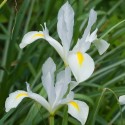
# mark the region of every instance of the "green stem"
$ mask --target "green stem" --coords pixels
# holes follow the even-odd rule
[[[95,110],[92,120],[92,123],[90,124],[95,125],[96,117],[101,104],[102,98],[103,98],[106,91],[106,88],[104,88],[101,95],[99,99],[96,107]]]
[[[49,120],[49,125],[54,125],[54,116],[52,115],[50,115]]]
[[[97,106],[95,110],[95,112],[93,116],[92,125],[95,125],[96,118],[98,111],[100,107],[101,101],[103,99],[104,95],[107,90],[111,92],[111,94],[112,92],[115,97],[118,103],[121,115],[121,125],[123,125],[123,120],[122,111],[124,110],[122,110],[118,99],[117,96],[114,91],[108,88],[104,88],[102,92],[101,97],[99,99]],[[117,117],[111,121],[108,125],[114,124],[113,123],[117,118]]]
[[[68,106],[65,106],[63,117],[62,125],[68,125],[68,115],[67,110],[68,112]]]

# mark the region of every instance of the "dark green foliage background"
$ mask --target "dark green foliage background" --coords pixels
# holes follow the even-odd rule
[[[25,33],[29,31],[42,30],[42,27],[39,25],[46,22],[51,36],[52,36],[59,41],[59,40],[56,28],[57,20],[57,16],[59,8],[67,1],[65,0],[8,0],[6,4],[0,9],[0,119],[0,125],[48,125],[48,119],[49,115],[46,110],[42,108],[39,104],[29,99],[24,99],[18,107],[19,108],[13,109],[9,113],[5,113],[5,106],[4,108],[5,100],[10,93],[16,90],[26,90],[25,82],[28,81],[31,86],[33,91],[38,93],[45,97],[46,97],[46,93],[42,86],[40,78],[41,76],[41,67],[44,62],[48,57],[52,57],[57,65],[57,71],[56,73],[65,68],[61,59],[57,53],[47,42],[43,40],[39,40],[28,46],[22,50],[19,48],[19,44],[21,41]],[[116,97],[125,94],[125,22],[122,23],[108,33],[107,32],[114,26],[121,21],[125,19],[125,0],[69,0],[75,12],[75,17],[74,34],[71,48],[76,43],[78,38],[82,35],[85,28],[81,25],[87,21],[89,12],[92,7],[97,11],[98,15],[98,19],[96,23],[93,28],[99,28],[98,35],[99,39],[101,37],[106,33],[107,33],[104,37],[111,45],[107,52],[101,56],[98,53],[94,46],[88,52],[92,57],[96,63],[96,67],[93,75],[86,81],[82,83],[74,89],[75,93],[76,93],[75,98],[80,100],[84,100],[90,107],[89,116],[86,125],[125,125],[125,106],[121,107],[121,110],[123,110],[122,118],[121,120],[120,113],[120,108]],[[80,123],[69,115],[67,117],[67,107],[65,106],[56,113],[55,120],[55,125],[80,125]]]

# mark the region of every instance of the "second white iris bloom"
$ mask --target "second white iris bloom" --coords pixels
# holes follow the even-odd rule
[[[19,90],[18,90],[10,94],[5,103],[6,112],[13,108],[16,108],[19,104],[24,98],[28,97],[36,101],[41,104],[44,108],[48,110],[51,115],[54,115],[57,110],[61,107],[66,104],[68,105],[68,113],[75,118],[80,121],[82,125],[84,125],[87,119],[89,111],[89,109],[88,105],[84,102],[78,100],[74,100],[74,93],[70,90],[73,89],[73,86],[71,82],[71,73],[69,68],[67,68],[64,70],[58,73],[56,78],[56,82],[54,85],[54,73],[56,70],[56,66],[52,59],[50,57],[44,64],[42,68],[42,72],[43,74],[41,79],[44,87],[47,93],[48,97],[48,102],[45,98],[38,94],[32,92],[28,83],[27,84],[27,91]]]
[[[47,28],[45,23],[44,26],[43,31],[32,31],[27,33],[23,38],[21,43],[20,44],[20,48],[23,48],[29,44],[37,40],[38,39],[42,38],[49,42],[50,45],[52,45],[61,57],[66,65],[70,67],[72,72],[76,79],[78,83],[84,81],[90,77],[94,70],[95,66],[93,59],[85,52],[90,48],[91,43],[94,43],[99,52],[100,55],[104,53],[107,49],[109,47],[109,43],[108,43],[104,40],[97,39],[97,29],[95,29],[91,34],[91,28],[96,21],[97,17],[97,13],[92,9],[90,12],[88,23],[88,24],[81,39],[78,39],[78,41],[76,45],[74,47],[72,51],[69,50],[72,39],[73,34],[74,18],[74,12],[72,8],[68,2],[66,2],[60,9],[58,15],[57,29],[59,37],[60,37],[62,44],[61,44],[50,36]]]

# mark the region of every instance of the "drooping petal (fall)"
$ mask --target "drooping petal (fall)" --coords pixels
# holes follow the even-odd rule
[[[32,31],[25,34],[19,46],[20,46],[21,50],[22,49],[33,42],[34,42],[39,39],[42,38],[46,40],[50,45],[54,47],[55,51],[56,50],[63,60],[64,60],[64,53],[63,48],[59,42],[54,39],[50,36],[49,35],[48,28],[47,30],[46,24],[44,24],[45,28],[43,28],[43,31],[38,31],[40,32],[36,31]]]
[[[119,97],[119,102],[121,105],[125,104],[125,95],[123,95]]]
[[[46,109],[50,112],[51,112],[50,104],[44,99],[46,98],[44,98],[40,95],[36,93],[35,93],[31,92],[33,93],[28,93],[29,97],[30,98],[34,100],[40,104]]]
[[[20,46],[21,49],[28,45],[29,44],[30,44],[35,41],[41,38],[44,38],[44,33],[41,31],[33,31],[26,33],[23,38],[19,46]]]
[[[60,9],[58,15],[57,30],[60,38],[62,42],[63,48],[64,46],[65,51],[68,51],[70,47],[70,45],[72,38],[73,33],[74,17],[74,12],[71,6],[67,1]]]
[[[38,102],[39,103],[45,108],[49,111],[51,111],[49,103],[41,96],[37,94],[32,92],[30,89],[28,82],[27,85],[27,90],[28,92],[22,90],[18,90],[8,95],[10,96],[6,99],[5,106],[6,111],[7,113],[10,109],[15,108],[17,107],[22,100],[26,97],[28,97]]]
[[[65,61],[64,50],[60,43],[53,38],[49,35],[49,32],[46,26],[46,22],[44,25],[45,28],[43,28],[43,31],[46,42],[47,40],[49,44],[53,47],[54,47],[55,51],[56,50],[63,60],[64,61]]]
[[[40,95],[36,93],[33,93],[31,90],[30,85],[26,82],[27,87],[28,97],[34,100],[40,104],[50,112],[51,110],[50,105],[46,100],[45,98],[44,98]]]
[[[108,42],[102,39],[100,41],[99,39],[93,42],[97,49],[100,55],[101,55],[107,50],[110,45]]]
[[[95,67],[93,59],[86,53],[78,52],[70,52],[69,57],[68,55],[68,60],[69,66],[71,69],[71,70],[73,73],[78,83],[82,82],[89,78],[93,72]]]
[[[18,90],[10,94],[9,93],[9,97],[6,99],[5,105],[5,109],[7,113],[10,109],[15,108],[17,107],[22,100],[26,97],[28,97],[28,93],[24,91],[20,90]]]
[[[68,103],[68,113],[75,118],[80,121],[82,125],[84,125],[86,122],[88,116],[89,110],[89,109],[88,105],[84,102],[76,100],[72,100],[72,101]]]

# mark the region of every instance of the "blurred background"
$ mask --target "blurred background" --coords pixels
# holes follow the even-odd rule
[[[39,25],[46,22],[51,36],[60,41],[59,36],[58,38],[56,23],[57,25],[57,16],[59,8],[68,0],[7,0],[9,1],[3,0],[6,2],[0,8],[0,120],[0,125],[48,125],[48,119],[49,115],[47,111],[37,103],[29,99],[24,99],[18,107],[19,108],[13,109],[9,113],[5,113],[5,101],[9,94],[10,93],[16,90],[26,90],[26,86],[25,81],[29,82],[33,91],[38,93],[45,97],[46,97],[46,93],[42,85],[41,80],[41,69],[42,65],[48,57],[52,57],[57,65],[57,69],[56,73],[65,68],[61,59],[55,50],[44,40],[38,40],[32,44],[31,44],[22,50],[19,48],[19,44],[21,41],[25,33],[29,31],[39,31],[43,28]],[[75,13],[75,19],[74,32],[71,49],[73,47],[79,37],[81,37],[86,26],[90,9],[93,8],[97,11],[98,16],[96,24],[93,27],[93,29],[98,28],[98,38],[102,37],[106,40],[111,44],[109,48],[106,53],[100,56],[94,46],[87,52],[91,55],[95,62],[96,66],[95,70],[92,76],[86,81],[82,83],[74,89],[75,93],[75,98],[80,100],[84,100],[90,107],[89,116],[86,125],[125,125],[125,106],[120,107],[118,103],[117,97],[121,95],[125,94],[125,22],[120,22],[125,20],[125,0],[69,0],[69,2],[73,8]],[[65,112],[67,109],[66,105],[56,113],[55,120],[55,125],[79,125],[81,124]],[[66,122],[64,123],[63,119],[64,115],[68,117]],[[121,114],[120,110],[123,110],[122,117],[121,119]]]

